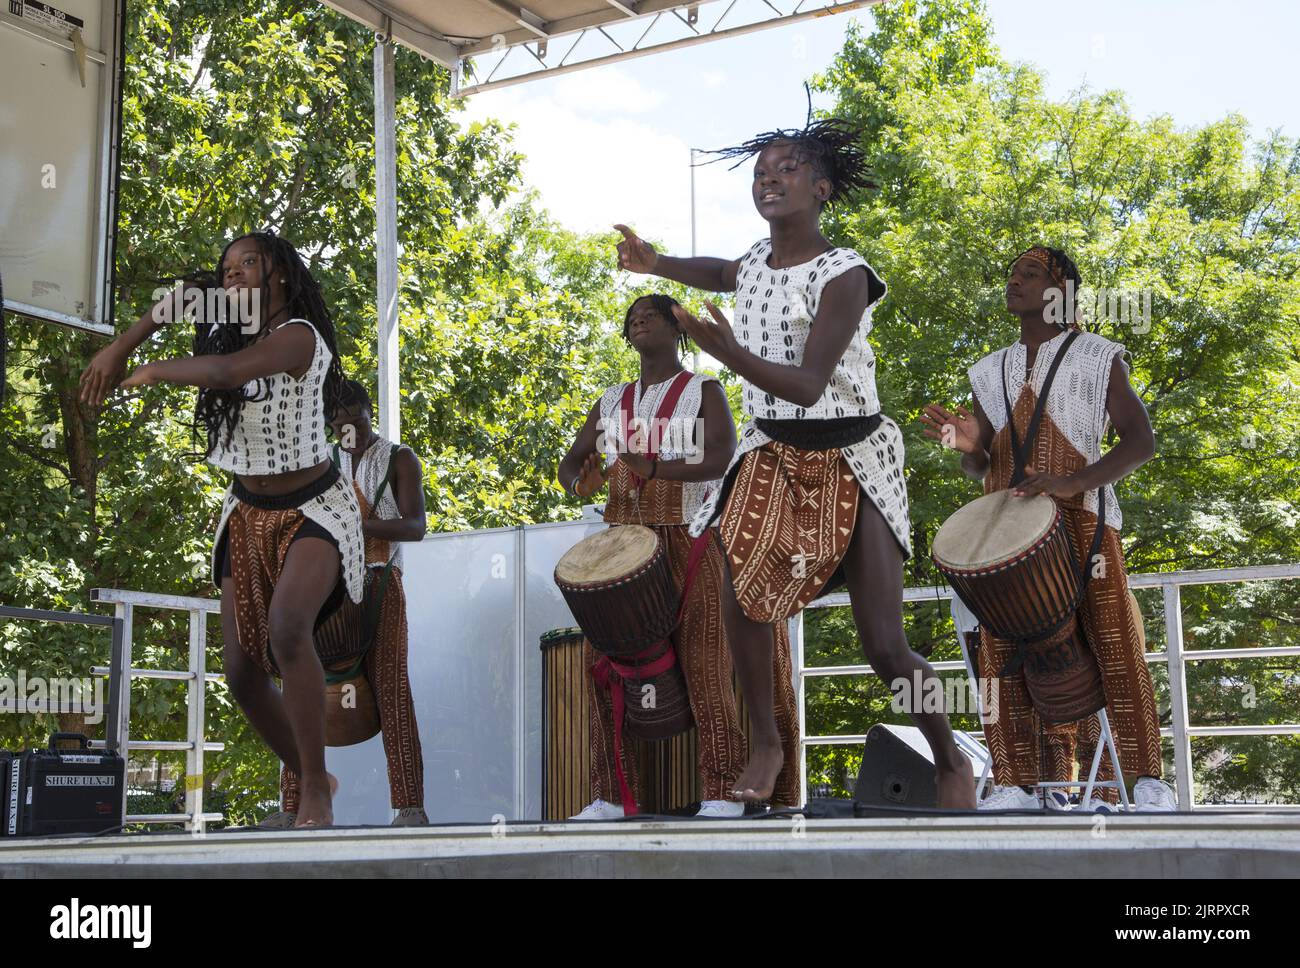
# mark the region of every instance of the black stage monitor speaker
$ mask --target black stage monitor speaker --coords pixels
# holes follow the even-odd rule
[[[861,766],[854,794],[855,804],[862,807],[919,808],[936,808],[937,800],[933,760],[927,741],[916,727],[876,724],[867,732]],[[981,744],[966,732],[954,731],[958,746],[971,762],[973,778],[978,779],[983,767],[986,754]]]

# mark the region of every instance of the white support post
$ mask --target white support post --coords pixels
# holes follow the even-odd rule
[[[1163,588],[1163,598],[1165,617],[1168,678],[1173,736],[1177,802],[1180,811],[1190,811],[1194,808],[1192,766],[1190,747],[1186,676],[1186,665],[1183,648],[1180,585],[1170,584]]]
[[[187,710],[188,714],[187,737],[190,747],[186,753],[187,765],[185,783],[186,812],[189,816],[186,826],[193,833],[201,835],[206,832],[206,824],[203,818],[205,733],[206,649],[206,613],[196,610],[190,610],[189,665],[190,679],[188,685]]]
[[[394,47],[390,39],[377,38],[374,55],[374,91],[376,211],[378,405],[381,435],[392,441],[400,441],[400,415],[398,333],[398,263],[396,174]]]
[[[807,765],[807,750],[804,739],[806,734],[805,713],[806,706],[805,697],[806,680],[804,675],[805,663],[805,654],[803,609],[790,620],[790,634],[793,686],[797,700],[797,723],[800,740],[798,748],[799,762],[800,803],[792,806],[803,807],[808,804]]]
[[[528,693],[526,675],[528,654],[525,635],[526,609],[526,534],[524,526],[518,525],[515,530],[514,576],[515,580],[515,658],[516,678],[515,713],[514,818],[520,820],[526,819],[526,777],[528,732],[527,728],[526,703]]]
[[[121,646],[116,681],[118,692],[116,697],[115,712],[117,719],[115,726],[119,746],[117,751],[124,761],[124,777],[130,773],[130,716],[133,616],[134,605],[119,603],[115,605],[115,616],[122,621]],[[127,783],[123,782],[122,797],[124,822],[128,814]],[[110,674],[110,683],[114,683],[114,676]]]

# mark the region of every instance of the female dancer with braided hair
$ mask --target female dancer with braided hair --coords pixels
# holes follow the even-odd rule
[[[707,304],[713,320],[699,320],[679,308],[676,315],[697,345],[744,379],[744,408],[750,416],[721,488],[692,522],[697,535],[721,514],[721,536],[731,580],[723,582],[724,613],[735,665],[752,718],[751,756],[732,796],[751,801],[768,800],[784,761],[773,709],[773,624],[784,621],[841,578],[847,581],[854,617],[868,661],[886,683],[935,678],[930,666],[908,647],[902,624],[903,562],[911,552],[901,430],[881,413],[875,385],[875,358],[867,339],[873,307],[887,291],[883,281],[856,251],[832,246],[820,231],[821,211],[853,190],[871,187],[855,129],[833,119],[809,123],[803,130],[773,131],[716,154],[742,160],[756,155],[752,191],[754,204],[772,232],[737,260],[663,257],[623,225],[620,264],[630,271],[651,273],[711,292],[735,289],[737,320],[734,328],[714,305]],[[912,713],[935,755],[938,805],[949,808],[975,808],[973,776],[943,713]]]
[[[324,416],[336,407],[342,382],[334,329],[319,288],[292,244],[272,234],[257,232],[236,239],[223,251],[216,274],[219,284],[254,307],[251,320],[197,322],[192,357],[146,363],[121,380],[130,353],[167,320],[157,306],[93,359],[82,377],[82,400],[97,406],[119,381],[123,389],[162,382],[198,386],[195,428],[205,432],[204,458],[234,475],[224,503],[213,555],[213,580],[220,585],[227,683],[251,722],[288,769],[300,777],[299,828],[332,824],[332,778],[326,773],[324,759],[324,677],[313,643],[313,629],[341,603],[344,594],[359,603],[362,594],[363,542],[359,509],[353,489],[328,458]],[[274,674],[282,677],[283,693],[272,682]]]

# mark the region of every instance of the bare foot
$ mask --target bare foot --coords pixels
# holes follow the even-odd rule
[[[731,799],[754,803],[765,803],[771,798],[777,778],[783,765],[783,756],[779,743],[769,746],[756,746],[751,749],[750,758],[735,786]]]
[[[975,780],[967,763],[963,763],[957,768],[936,768],[937,806],[941,809],[968,810],[976,810],[975,787]]]
[[[332,799],[338,785],[336,778],[329,774],[325,774],[315,781],[304,778],[300,780],[300,796],[296,828],[329,826],[333,824]]]

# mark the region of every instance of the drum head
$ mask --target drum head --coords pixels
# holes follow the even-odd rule
[[[651,529],[638,525],[620,525],[585,538],[565,553],[556,566],[555,579],[571,585],[581,585],[609,582],[637,572],[654,556],[658,547],[658,537]]]
[[[544,651],[551,648],[570,643],[576,640],[580,641],[584,636],[583,631],[576,627],[568,627],[554,629],[542,634],[540,638],[540,649]]]
[[[1051,530],[1058,513],[1054,500],[1045,495],[1017,499],[1008,489],[983,496],[961,508],[947,519],[936,534],[932,547],[932,554],[937,564],[955,571],[979,570],[997,566],[1016,557],[1039,542]]]

